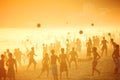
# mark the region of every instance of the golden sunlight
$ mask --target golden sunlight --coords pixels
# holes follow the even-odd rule
[[[120,55],[119,51],[120,39],[120,0],[0,0],[0,80],[120,80]],[[44,76],[44,72],[46,72]]]

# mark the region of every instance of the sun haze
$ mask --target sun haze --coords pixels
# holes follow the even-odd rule
[[[119,13],[120,15],[119,0],[0,0],[0,28],[8,27],[19,28],[32,27],[36,26],[37,23],[41,23],[41,25],[46,27],[51,26],[51,27],[72,26],[77,26],[81,27],[88,26],[92,22],[96,23],[97,26],[110,26],[108,27],[117,26],[117,28],[120,24],[119,25],[120,18]]]
[[[2,76],[4,80],[7,75],[7,80],[54,80],[93,80],[91,79],[98,80],[120,80],[118,69],[120,66],[118,62],[120,62],[118,58],[119,56],[120,34],[120,0],[0,0],[0,56],[1,54],[0,61],[0,80]],[[62,71],[66,71],[66,76],[62,76]],[[46,70],[47,74],[42,75]],[[99,74],[94,74],[95,70]],[[76,64],[71,64],[74,62]],[[16,74],[17,70],[19,72]],[[33,66],[31,66],[32,64],[33,62]],[[16,73],[15,70],[13,70],[16,69]],[[50,76],[49,74],[50,71]]]

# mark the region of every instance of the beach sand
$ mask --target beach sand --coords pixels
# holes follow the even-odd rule
[[[69,68],[69,77],[70,79],[68,80],[120,80],[120,74],[115,75],[114,73],[113,75],[114,68],[114,64],[112,59],[109,55],[109,57],[101,57],[101,58],[98,63],[97,67],[101,72],[101,73],[99,76],[96,72],[94,76],[91,75],[92,65],[91,67],[92,63],[92,60],[84,61],[86,60],[82,61],[82,60],[78,62],[78,67],[76,71],[75,67],[73,62],[71,68]],[[46,77],[46,72],[42,74],[42,75],[39,79],[38,76],[41,70],[41,64],[39,63],[38,62],[37,67],[35,71],[33,70],[33,66],[32,64],[28,71],[26,71],[26,66],[22,66],[18,68],[18,72],[16,74],[16,80],[53,80],[51,69],[50,68],[50,72],[49,77]],[[67,80],[65,74],[66,73],[63,73],[63,77],[62,80]],[[58,73],[59,71],[59,63],[58,65]]]

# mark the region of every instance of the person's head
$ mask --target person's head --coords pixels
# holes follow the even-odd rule
[[[54,50],[51,50],[51,51],[52,56],[55,52]]]
[[[34,50],[34,47],[31,47],[31,50]]]
[[[105,40],[105,37],[103,37],[103,40]]]
[[[2,54],[1,57],[2,61],[3,60],[5,56]]]
[[[61,52],[64,53],[64,48],[61,48]]]
[[[77,38],[76,41],[79,41],[79,38]]]
[[[44,47],[45,45],[43,42],[42,46]]]
[[[9,52],[10,52],[8,48],[6,51]]]
[[[114,42],[114,40],[115,39],[111,38],[111,42]]]
[[[74,47],[73,46],[72,51],[74,51]]]
[[[91,38],[89,36],[89,41],[91,41]]]

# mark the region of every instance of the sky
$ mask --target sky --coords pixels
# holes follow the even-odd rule
[[[91,26],[91,22],[95,24],[95,26],[101,27],[117,27],[117,29],[120,25],[120,1],[118,0],[0,0],[0,28],[32,28],[36,27],[36,24],[39,23],[41,24],[41,27],[57,27],[55,28],[62,27],[66,27],[64,26],[73,27],[82,27]]]

